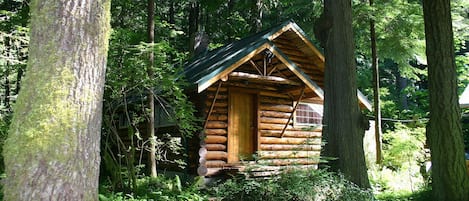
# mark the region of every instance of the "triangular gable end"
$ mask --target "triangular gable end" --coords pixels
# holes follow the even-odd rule
[[[234,71],[242,65],[248,62],[257,55],[261,54],[263,51],[268,50],[274,54],[291,72],[317,96],[322,100],[324,96],[321,83],[323,82],[324,66],[324,57],[316,48],[300,27],[294,21],[288,21],[280,25],[222,47],[212,51],[207,55],[196,60],[186,66],[185,74],[188,80],[196,84],[198,93],[203,91],[221,79],[228,77],[230,73]],[[357,90],[357,94],[360,104],[371,111],[371,104],[361,92]],[[283,46],[291,42],[296,44],[294,51]],[[294,58],[299,54],[303,55],[302,58]]]

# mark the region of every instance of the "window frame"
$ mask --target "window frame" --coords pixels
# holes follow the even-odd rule
[[[313,103],[308,102],[304,102],[300,101],[299,103],[296,101],[294,101],[294,105],[299,104],[294,112],[293,118],[293,126],[296,127],[322,127],[322,122],[323,114],[324,116],[323,110],[321,111],[316,110],[315,108],[310,106],[310,105],[321,106],[323,109],[324,105],[323,104]],[[307,105],[316,113],[320,115],[320,119],[319,121],[321,122],[320,124],[312,123],[302,123],[298,122],[297,117],[298,114],[297,113],[300,105]],[[313,119],[317,119],[319,118],[315,118]],[[311,118],[313,117],[308,117]]]

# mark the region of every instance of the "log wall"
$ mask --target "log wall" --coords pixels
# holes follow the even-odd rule
[[[258,131],[257,164],[278,168],[296,165],[303,167],[317,167],[321,148],[321,129],[307,130],[293,126],[293,120],[290,121],[282,138],[281,134],[293,110],[293,101],[289,96],[271,91],[265,91],[259,90],[258,119]],[[228,84],[223,84],[219,91],[212,113],[207,119],[206,127],[203,133],[201,133],[201,147],[199,151],[199,167],[197,171],[199,175],[210,176],[235,169],[239,170],[244,168],[243,164],[231,164],[227,163],[228,118],[229,90]],[[218,84],[215,84],[206,90],[205,112],[208,113],[216,93]],[[240,86],[238,83],[233,86]]]

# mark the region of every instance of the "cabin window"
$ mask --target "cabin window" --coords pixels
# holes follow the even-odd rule
[[[130,125],[130,123],[127,117],[126,113],[122,112],[123,113],[120,113],[118,117],[119,117],[118,122],[118,128],[120,129],[124,129],[129,127]],[[130,117],[132,116],[130,115],[129,115]]]
[[[174,118],[175,115],[173,111],[169,106],[169,104],[164,104],[163,102],[164,105],[157,103],[155,105],[155,127],[164,127],[175,126],[176,124],[176,122]]]
[[[297,107],[295,112],[294,125],[297,126],[313,126],[322,125],[323,109],[323,105],[319,104],[309,103],[300,102]]]

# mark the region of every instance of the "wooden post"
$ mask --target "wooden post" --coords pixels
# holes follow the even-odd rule
[[[204,125],[203,129],[205,130],[207,126],[209,118],[214,108],[216,102],[217,96],[218,98],[219,91],[221,87],[222,81],[219,81],[219,83],[214,97],[209,111],[208,112]]]
[[[285,131],[288,126],[290,122],[293,117],[295,110],[296,112],[297,107],[299,104],[304,94],[306,86],[305,88],[304,86],[299,97],[293,109],[293,111],[292,111],[288,120],[284,127],[280,136],[282,138],[284,135]]]

